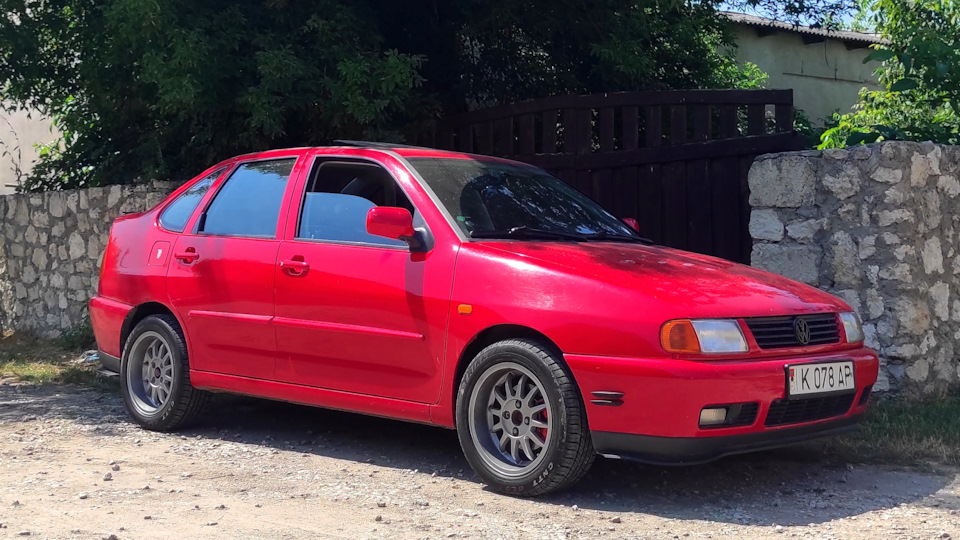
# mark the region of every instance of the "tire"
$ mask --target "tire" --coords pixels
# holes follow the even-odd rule
[[[209,393],[193,388],[190,383],[188,354],[181,327],[175,318],[169,315],[162,314],[148,316],[137,324],[126,341],[122,355],[120,371],[121,393],[128,413],[142,427],[155,431],[171,431],[188,425],[195,420],[206,404]]]
[[[468,461],[481,480],[493,489],[502,493],[526,497],[538,496],[568,488],[587,473],[595,457],[582,400],[576,384],[556,354],[539,342],[528,339],[512,339],[495,343],[482,350],[467,367],[458,390],[456,420],[460,444]]]

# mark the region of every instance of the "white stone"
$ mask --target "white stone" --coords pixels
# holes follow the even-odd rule
[[[885,232],[880,236],[887,245],[896,245],[901,243],[901,240],[898,235],[889,232]]]
[[[889,226],[895,223],[906,222],[915,222],[916,219],[914,213],[909,210],[900,208],[902,209],[888,210],[882,210],[876,213],[879,225],[884,227]]]
[[[64,216],[66,209],[66,196],[61,192],[54,192],[49,194],[48,205],[48,210],[51,217],[56,218],[61,218]]]
[[[932,237],[925,241],[921,254],[924,270],[927,274],[931,274],[935,272],[940,273],[944,273],[943,262],[943,253],[939,237]]]
[[[911,365],[906,368],[906,375],[912,380],[918,382],[926,381],[929,374],[930,360],[923,358],[916,361]]]
[[[41,271],[47,268],[47,253],[45,249],[40,247],[33,249],[33,254],[31,260],[35,267],[41,270]]]
[[[86,247],[83,238],[79,233],[75,231],[68,237],[69,255],[71,259],[75,260],[84,255],[86,250]]]
[[[860,179],[857,169],[843,168],[838,176],[826,175],[823,179],[823,185],[840,199],[847,199],[860,191]]]
[[[909,245],[903,245],[896,247],[893,251],[894,255],[897,261],[904,261],[908,255],[912,255],[915,251],[913,247]]]
[[[861,260],[871,257],[876,251],[875,245],[877,237],[877,235],[869,235],[860,239],[858,246],[858,253]]]
[[[118,185],[111,185],[108,192],[107,205],[112,208],[118,204],[122,196],[122,186]]]
[[[24,234],[24,239],[27,243],[32,244],[37,243],[39,239],[39,235],[36,229],[33,225],[29,225],[26,230]]]
[[[916,357],[921,353],[920,347],[918,345],[911,343],[894,346],[885,349],[885,353],[896,358],[909,359]]]
[[[890,184],[899,183],[903,177],[903,170],[880,167],[871,174],[870,178],[878,182]]]
[[[939,175],[939,167],[933,165],[935,164],[929,155],[925,155],[915,152],[911,158],[911,171],[910,182],[911,186],[918,187],[925,186],[929,177],[934,174]]]
[[[38,276],[33,266],[29,266],[24,267],[21,273],[21,280],[23,283],[28,285],[36,282]]]
[[[869,319],[875,319],[881,316],[884,310],[884,299],[876,289],[871,288],[866,291],[866,296],[867,314]]]
[[[937,342],[936,338],[932,332],[928,332],[924,337],[919,346],[920,354],[926,354],[932,349],[937,346]]]
[[[865,345],[875,350],[880,348],[880,344],[877,338],[877,332],[876,327],[872,324],[866,324],[863,326],[864,336],[865,340],[864,341]]]
[[[891,205],[898,205],[903,204],[906,199],[906,195],[899,185],[898,185],[891,188],[885,192],[884,197],[884,203]]]
[[[901,330],[909,334],[917,336],[922,335],[930,328],[931,320],[931,316],[929,308],[926,302],[920,302],[910,298],[900,297],[894,305],[894,311],[899,321]]]
[[[748,174],[750,193],[749,202],[752,207],[794,208],[815,203],[816,166],[812,158],[798,155],[788,155],[778,159],[762,159],[754,162]]]
[[[948,285],[943,282],[938,282],[927,290],[933,303],[933,310],[935,315],[940,319],[944,321],[949,320],[950,315],[949,310],[950,290]]]
[[[818,249],[812,246],[802,245],[787,246],[775,244],[760,243],[753,246],[751,261],[752,266],[759,268],[808,284],[817,284],[819,277],[818,265],[821,255]]]
[[[749,231],[752,237],[759,240],[779,241],[783,239],[784,233],[784,227],[778,216],[776,211],[771,209],[752,210],[749,225]]]
[[[856,247],[850,234],[845,231],[839,231],[833,234],[830,245],[832,257],[833,281],[838,284],[849,285],[860,285],[861,277],[860,261]]]
[[[940,199],[938,193],[934,190],[929,190],[921,195],[919,198],[920,205],[919,206],[921,217],[928,231],[939,227],[942,215],[940,208]]]
[[[952,198],[960,194],[960,182],[955,176],[940,176],[937,184],[939,189]]]
[[[796,222],[787,225],[786,230],[788,236],[793,239],[799,242],[804,243],[810,242],[813,238],[815,234],[821,230],[825,224],[825,220],[821,219],[809,219],[804,221]]]

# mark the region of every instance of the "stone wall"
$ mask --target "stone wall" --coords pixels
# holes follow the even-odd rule
[[[119,214],[146,210],[158,203],[179,184],[171,182],[157,182],[132,186],[114,186],[57,192],[0,196],[0,330],[28,331],[46,337],[53,337],[84,322],[87,301],[97,288],[101,258],[112,222]]]
[[[923,143],[889,142],[855,148],[820,152],[799,152],[760,156],[749,174],[753,265],[818,287],[847,300],[862,316],[868,345],[876,349],[881,357],[881,374],[876,389],[898,391],[908,396],[937,395],[956,390],[960,379],[960,347],[954,342],[960,338],[960,197],[960,148]]]

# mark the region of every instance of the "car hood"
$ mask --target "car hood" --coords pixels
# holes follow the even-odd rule
[[[662,247],[636,244],[605,242],[574,243],[568,242],[495,241],[482,243],[488,247],[530,260],[535,259],[544,265],[564,268],[566,272],[600,280],[611,286],[638,292],[671,308],[681,308],[692,317],[742,317],[784,315],[830,311],[849,311],[850,307],[843,301],[822,291],[777,275],[718,258]]]

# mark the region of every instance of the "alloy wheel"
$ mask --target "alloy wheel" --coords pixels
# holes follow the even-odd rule
[[[482,459],[489,466],[505,476],[518,477],[538,466],[551,442],[550,419],[552,415],[542,384],[532,372],[515,362],[502,362],[490,367],[479,378],[470,397],[468,418],[470,433]]]

